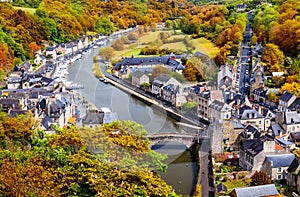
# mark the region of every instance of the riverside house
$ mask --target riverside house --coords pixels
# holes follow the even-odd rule
[[[132,75],[132,85],[138,87],[138,88],[144,83],[149,83],[149,78],[146,74],[141,72],[142,71],[135,71],[137,72],[133,72]]]
[[[132,73],[137,71],[138,70],[143,73],[151,73],[154,67],[158,66],[162,66],[167,68],[172,71],[180,71],[184,69],[185,67],[178,61],[170,56],[162,56],[158,57],[153,57],[133,58],[135,57],[127,58],[128,57],[123,58],[122,62],[117,63],[114,68],[116,72],[115,73],[119,78],[123,75],[127,75],[128,73]]]

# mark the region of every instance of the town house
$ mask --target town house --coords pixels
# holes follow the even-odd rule
[[[51,46],[47,46],[46,49],[45,53],[46,57],[53,58],[51,59],[56,59],[57,58],[57,54],[55,48],[56,47]]]
[[[209,106],[209,121],[213,123],[217,121],[223,122],[222,121],[230,118],[231,117],[232,109],[229,105],[221,101],[217,100],[213,100],[211,104]]]
[[[170,56],[162,56],[158,57],[153,57],[133,58],[135,57],[127,58],[123,58],[122,62],[117,63],[114,68],[121,75],[126,75],[128,71],[132,72],[138,70],[144,73],[151,73],[154,67],[158,66],[162,66],[167,68],[172,71],[180,71],[184,69],[186,67],[181,64],[181,63]]]
[[[133,85],[139,88],[143,83],[149,83],[149,77],[145,74],[139,71],[135,71],[137,72],[133,72],[132,75],[132,85]]]
[[[254,100],[260,102],[260,103],[264,103],[266,102],[266,98],[268,93],[268,89],[263,87],[259,87],[261,88],[254,89],[253,92]]]
[[[290,165],[287,170],[287,183],[289,187],[293,187],[291,188],[298,190],[296,191],[300,191],[300,162],[299,158],[295,157],[291,164]]]
[[[287,177],[286,176],[288,167],[290,166],[296,155],[289,153],[286,154],[282,154],[268,155],[266,156],[261,169],[263,171],[269,176],[271,180],[278,180],[287,179]]]
[[[288,92],[289,91],[285,91],[280,97],[279,99],[279,103],[278,108],[280,111],[284,111],[295,101],[297,97],[293,94]]]
[[[218,90],[207,90],[207,89],[200,93],[199,92],[198,103],[198,115],[201,119],[202,118],[206,120],[209,120],[209,107],[213,100],[219,100],[221,101],[223,97],[222,96],[222,91]],[[225,113],[225,117],[226,119],[226,115]]]
[[[104,112],[102,111],[96,110],[92,109],[94,110],[88,110],[86,115],[83,119],[82,122],[82,126],[85,127],[94,128],[103,124],[104,114]]]
[[[170,84],[163,86],[162,91],[162,99],[168,102],[172,105],[177,107],[181,107],[183,104],[187,102],[186,98],[187,94],[184,94],[183,91],[182,85],[179,85]]]
[[[254,126],[262,130],[262,131],[266,131],[268,127],[269,129],[270,123],[270,119],[266,118],[259,113],[254,109],[251,108],[247,106],[244,106],[238,110],[238,113],[237,117],[242,124],[247,125],[249,124]]]
[[[278,123],[280,123],[286,132],[286,134],[287,138],[288,138],[291,132],[300,132],[300,113],[298,113],[295,111],[286,111],[284,112],[280,112],[276,113],[276,116],[275,121]]]
[[[228,65],[222,65],[218,73],[218,87],[224,89],[228,88],[232,86],[233,73],[232,72],[232,67]]]
[[[152,83],[152,94],[158,98],[162,98],[163,92],[163,87],[167,85],[172,84],[176,86],[180,86],[181,85],[176,79],[165,74],[162,75],[154,79],[154,81]]]
[[[270,154],[274,154],[276,150],[274,138],[273,137],[268,135],[265,135],[255,139],[245,139],[240,142],[240,146],[239,151],[240,149],[239,156],[239,165],[245,170],[254,172],[260,170],[266,155]]]

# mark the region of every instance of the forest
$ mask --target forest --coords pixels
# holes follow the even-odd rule
[[[191,35],[193,38],[204,37],[218,46],[221,52],[213,59],[218,67],[229,61],[227,57],[237,55],[239,44],[242,40],[247,20],[246,13],[236,11],[236,4],[241,1],[224,1],[219,4],[201,4],[185,0],[162,0],[158,1],[152,0],[129,0],[121,1],[111,0],[107,1],[89,0],[17,0],[12,3],[0,3],[0,19],[1,23],[0,34],[0,80],[3,80],[3,76],[11,71],[15,65],[27,59],[32,59],[37,51],[44,48],[44,43],[52,44],[72,41],[83,35],[102,33],[107,35],[119,29],[124,29],[138,25],[142,25],[150,27],[155,27],[156,22],[165,22],[168,28],[176,29]],[[281,87],[281,91],[288,90],[299,95],[297,91],[299,85],[300,61],[299,52],[300,28],[299,15],[300,3],[296,0],[274,0],[272,5],[266,4],[258,6],[261,2],[256,0],[251,3],[247,2],[247,10],[254,9],[253,23],[254,33],[252,44],[261,43],[265,46],[265,51],[262,57],[267,75],[279,71],[286,72],[284,76],[267,81],[266,85],[270,87]],[[21,6],[35,9],[34,13],[25,11],[12,6]],[[191,63],[186,66],[191,70],[195,70],[194,65]]]
[[[265,47],[264,52],[262,56],[262,60],[264,64],[265,74],[268,75],[272,75],[272,72],[284,72],[284,75],[279,77],[274,77],[270,80],[267,81],[266,85],[270,87],[280,88],[281,93],[286,90],[300,97],[300,23],[300,2],[296,0],[288,0],[286,1],[278,1],[277,6],[262,6],[255,11],[253,20],[254,34],[252,39],[252,43],[262,43]]]
[[[15,117],[9,117],[4,113],[0,113],[0,120],[0,194],[2,196],[176,196],[171,187],[166,184],[153,170],[165,170],[165,166],[161,161],[167,157],[149,149],[149,141],[144,137],[147,133],[140,124],[129,121],[119,121],[104,125],[94,129],[69,127],[61,129],[56,128],[56,134],[49,135],[37,129],[37,122],[32,116],[32,114],[22,115]],[[116,134],[113,134],[116,130],[120,132]]]

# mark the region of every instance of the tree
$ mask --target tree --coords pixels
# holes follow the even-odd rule
[[[116,39],[111,45],[112,48],[118,51],[120,51],[124,50],[124,44],[123,40],[119,39]]]
[[[106,60],[110,60],[114,57],[115,53],[114,49],[111,47],[104,47],[99,50],[99,55],[103,57],[102,58]]]
[[[269,94],[267,95],[267,99],[272,102],[277,103],[279,102],[279,98],[275,93],[274,91],[270,90]]]
[[[295,82],[291,82],[293,83],[286,83],[280,88],[280,92],[282,95],[284,91],[287,91],[294,94],[298,97],[300,96],[300,84]]]
[[[276,72],[281,71],[283,70],[284,56],[283,52],[281,51],[277,45],[268,43],[270,44],[266,44],[266,46],[264,49],[263,56],[262,54],[262,59],[265,63],[265,67],[267,71],[272,72]]]
[[[41,47],[36,44],[36,42],[31,42],[29,45],[29,57],[32,58],[34,57],[35,53],[37,53],[40,49],[41,51]]]
[[[161,76],[163,74],[169,74],[171,71],[167,68],[163,66],[155,66],[152,71],[152,77],[155,78]]]
[[[251,177],[251,186],[255,186],[269,184],[271,183],[270,177],[264,172],[262,171],[256,171]]]

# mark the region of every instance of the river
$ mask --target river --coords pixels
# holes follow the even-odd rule
[[[169,117],[164,113],[154,109],[137,99],[111,85],[99,81],[92,73],[93,57],[97,55],[99,49],[92,49],[92,51],[79,60],[70,65],[68,70],[69,72],[68,80],[84,86],[85,89],[77,90],[86,100],[94,104],[98,108],[105,107],[109,107],[112,111],[117,113],[119,120],[132,120],[143,125],[148,132],[148,133],[167,132],[183,132],[177,124],[175,120]],[[160,173],[161,177],[170,185],[173,187],[176,193],[186,195],[191,195],[194,187],[197,173],[197,167],[194,154],[190,151],[189,152],[183,144],[168,143],[164,144],[158,144],[152,147],[158,152],[168,154],[169,156],[165,162],[169,165],[166,173]]]

